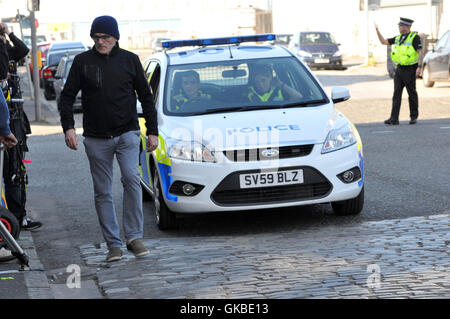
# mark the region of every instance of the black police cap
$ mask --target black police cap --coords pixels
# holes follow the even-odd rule
[[[406,18],[400,17],[400,20],[398,24],[400,25],[404,25],[411,26],[414,21],[415,20],[413,20]]]

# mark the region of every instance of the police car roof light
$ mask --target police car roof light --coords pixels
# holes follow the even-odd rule
[[[162,42],[162,47],[168,49],[179,47],[190,46],[204,46],[213,45],[234,44],[238,44],[244,42],[255,42],[272,41],[276,39],[276,36],[273,34],[256,34],[258,35],[238,36],[231,37],[209,38],[203,39],[181,40],[176,40],[166,41]]]

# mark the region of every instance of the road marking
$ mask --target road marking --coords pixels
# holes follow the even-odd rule
[[[393,133],[396,131],[389,130],[385,130],[383,131],[372,131],[373,134],[382,134]]]
[[[440,129],[450,129],[450,126],[443,126],[445,127],[440,127]]]
[[[17,270],[9,270],[5,271],[0,271],[0,274],[8,274],[15,273],[19,273],[19,271]]]

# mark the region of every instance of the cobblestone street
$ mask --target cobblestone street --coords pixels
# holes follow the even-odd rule
[[[306,298],[450,298],[450,213],[432,216],[369,222],[348,226],[313,227],[303,231],[239,236],[195,237],[148,239],[144,241],[151,252],[149,256],[137,259],[123,247],[124,257],[121,261],[108,264],[104,262],[107,250],[104,245],[85,245],[80,247],[82,256],[88,266],[96,268],[99,288],[107,298]]]

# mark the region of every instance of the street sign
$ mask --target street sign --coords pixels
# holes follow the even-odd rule
[[[39,11],[40,4],[40,0],[28,0],[27,6],[28,4],[28,10],[31,11]]]

